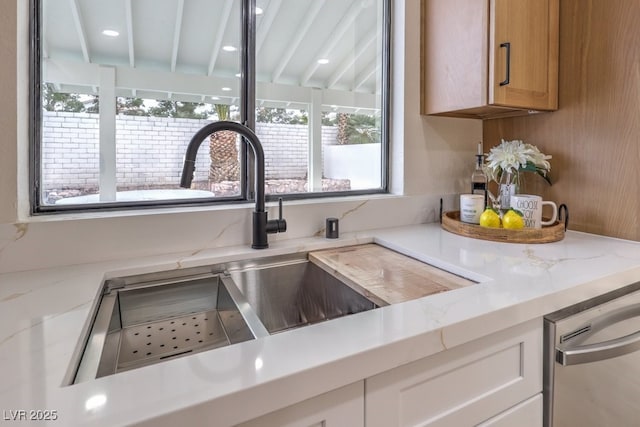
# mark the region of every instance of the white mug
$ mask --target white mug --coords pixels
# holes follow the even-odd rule
[[[480,216],[484,210],[485,207],[484,202],[484,196],[477,194],[460,194],[460,221],[468,223],[479,224],[480,220]]]
[[[551,201],[543,201],[541,197],[536,195],[517,194],[512,196],[510,200],[511,204],[511,208],[519,211],[523,214],[524,224],[525,228],[540,228],[546,225],[551,225],[556,222],[558,212],[557,205]],[[552,218],[547,221],[542,221],[542,211],[543,205],[547,205],[551,206],[553,211]]]

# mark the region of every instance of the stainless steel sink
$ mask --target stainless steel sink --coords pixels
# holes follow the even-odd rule
[[[229,279],[209,268],[128,277],[106,281],[100,303],[74,381],[78,382],[124,371],[185,355],[246,341],[268,334]]]
[[[117,278],[105,281],[103,291],[81,356],[72,383],[76,383],[140,367],[199,352],[235,344],[306,325],[376,308],[375,304],[323,270],[308,261],[306,253],[227,263],[189,269]]]
[[[290,256],[256,262],[239,263],[229,269],[230,276],[268,331],[274,333],[376,308],[375,304],[308,260],[306,253],[298,256]]]

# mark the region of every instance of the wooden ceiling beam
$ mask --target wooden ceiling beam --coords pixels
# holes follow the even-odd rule
[[[91,62],[89,53],[88,49],[86,33],[84,27],[78,4],[78,0],[69,0],[72,16],[74,23],[78,36],[81,49],[83,55],[84,61],[88,63]]]
[[[313,2],[305,15],[305,18],[295,31],[294,35],[288,44],[288,46],[281,58],[272,76],[271,81],[275,83],[277,82],[291,59],[294,55],[303,39],[306,35],[324,4],[326,0],[317,0]]]
[[[215,64],[222,45],[224,36],[231,11],[233,0],[226,0],[223,7],[220,15],[220,19],[216,34],[214,41],[214,45],[212,51],[209,62],[208,67],[207,75],[211,76],[215,67]]]
[[[126,18],[127,38],[129,61],[130,67],[135,67],[135,57],[134,44],[133,25],[133,21],[131,0],[125,0],[125,14]]]
[[[329,36],[320,50],[320,55],[311,62],[303,74],[299,84],[304,86],[320,66],[317,60],[323,58],[329,58],[335,51],[336,47],[342,40],[346,32],[351,28],[353,23],[362,10],[362,3],[358,2],[353,2],[350,8],[335,27],[329,32]]]
[[[256,56],[258,56],[263,44],[267,38],[270,32],[271,27],[277,15],[281,5],[282,0],[272,0],[264,11],[259,25],[256,32]]]
[[[175,72],[177,63],[177,59],[179,47],[182,28],[182,24],[184,8],[184,0],[178,0],[177,4],[175,25],[174,26],[174,33],[172,49],[171,66],[170,68],[172,72]]]
[[[338,67],[336,69],[329,79],[325,87],[333,88],[336,84],[344,75],[348,70],[353,68],[356,62],[378,37],[378,36],[374,30],[366,32],[364,34],[374,34],[371,36],[367,36],[363,37],[353,51],[353,54],[348,54]]]

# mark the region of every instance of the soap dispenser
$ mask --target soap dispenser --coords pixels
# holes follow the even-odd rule
[[[483,147],[482,142],[478,142],[478,147],[476,157],[476,163],[475,168],[472,174],[471,180],[472,186],[471,190],[471,194],[478,194],[483,196],[484,200],[484,205],[486,208],[487,204],[488,178],[484,171],[483,165],[484,161]]]

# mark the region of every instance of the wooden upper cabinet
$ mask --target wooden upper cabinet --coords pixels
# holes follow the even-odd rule
[[[534,111],[550,111],[557,110],[559,29],[559,0],[423,0],[421,12],[421,114],[477,118],[483,119],[528,114]]]

